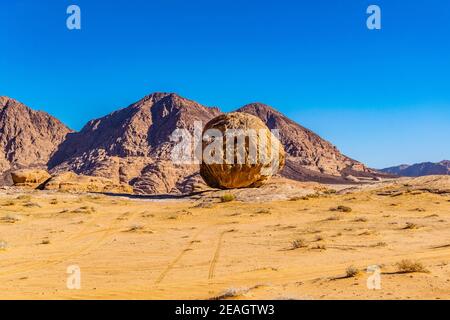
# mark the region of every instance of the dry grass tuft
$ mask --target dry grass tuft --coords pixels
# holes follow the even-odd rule
[[[139,224],[134,224],[136,225],[129,226],[131,227],[124,232],[135,232],[140,231],[144,229],[144,226]]]
[[[428,273],[430,272],[426,269],[422,263],[405,259],[397,263],[396,264],[399,273]]]
[[[317,244],[312,246],[311,245],[310,249],[315,250],[326,250],[326,246],[323,244]]]
[[[231,202],[235,200],[236,199],[235,195],[231,194],[226,194],[222,195],[220,199],[222,203],[223,202]]]
[[[353,266],[353,265],[348,267],[347,266],[346,273],[346,278],[352,278],[358,276],[360,274],[360,270]]]
[[[29,195],[19,195],[21,196],[17,196],[16,199],[16,200],[25,201],[29,201],[31,200],[31,196]]]
[[[0,222],[9,223],[11,223],[12,224],[20,221],[20,217],[16,215],[12,214],[8,214],[0,218]]]
[[[10,200],[8,201],[7,201],[3,204],[1,205],[4,206],[14,206],[15,204],[15,202]]]
[[[352,208],[351,208],[347,206],[339,205],[339,206],[334,208],[330,208],[330,211],[335,211],[347,213],[352,212]]]
[[[27,202],[23,204],[24,207],[31,208],[38,208],[42,207],[37,203],[33,202]]]
[[[404,230],[410,230],[419,229],[419,226],[417,224],[410,222],[406,222],[406,223],[405,227],[401,228]]]
[[[256,289],[262,286],[263,285],[256,285],[252,287],[236,288],[230,288],[226,290],[222,293],[209,299],[210,300],[222,300],[230,298],[236,298],[244,295],[250,291],[254,289]]]
[[[305,240],[303,239],[297,239],[293,241],[292,241],[291,245],[291,249],[293,250],[306,247],[307,245]]]

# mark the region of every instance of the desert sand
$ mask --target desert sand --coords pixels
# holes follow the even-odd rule
[[[232,192],[212,191],[189,197],[158,197],[63,193],[52,191],[27,191],[15,189],[0,190],[0,299],[211,299],[218,298],[241,299],[450,299],[450,191],[447,176],[436,180],[403,180],[360,187],[309,185],[295,195],[268,188]],[[369,290],[365,282],[371,274],[366,272],[369,265],[381,266],[381,290]],[[81,271],[81,290],[71,290],[66,287],[69,265],[78,265]],[[401,269],[397,263],[407,259],[410,265]],[[272,197],[265,195],[264,190],[269,190]],[[427,183],[438,187],[431,189]]]

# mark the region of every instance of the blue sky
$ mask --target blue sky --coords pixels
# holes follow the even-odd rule
[[[235,0],[70,0],[16,0],[1,2],[0,7],[0,94],[16,98],[33,108],[47,111],[74,129],[80,129],[87,121],[128,105],[153,91],[175,92],[206,105],[221,107],[224,111],[231,111],[247,103],[259,101],[273,106],[301,124],[313,130],[334,144],[346,154],[375,168],[405,163],[441,160],[450,156],[450,2],[445,0],[392,0],[388,1],[328,0],[291,1]],[[372,32],[366,28],[366,9],[369,4],[378,4],[382,10],[382,30]],[[66,28],[66,8],[71,4],[80,5],[82,15],[82,30],[70,31]]]

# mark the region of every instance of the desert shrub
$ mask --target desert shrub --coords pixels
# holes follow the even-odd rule
[[[297,249],[306,247],[306,243],[304,239],[297,239],[293,241],[292,240],[291,247],[293,249]]]
[[[135,232],[141,230],[145,229],[144,228],[144,226],[143,225],[135,224],[131,226],[130,227],[127,231],[128,232]]]
[[[338,207],[330,208],[330,211],[336,211],[343,212],[347,213],[352,212],[352,208],[351,208],[347,206],[339,205]]]
[[[356,218],[352,221],[355,222],[367,222],[368,220],[367,218],[363,217],[360,217]]]
[[[346,273],[346,277],[350,278],[355,277],[360,274],[360,272],[357,268],[353,266],[349,266],[348,268],[347,266]]]
[[[27,202],[23,204],[24,207],[31,208],[37,208],[42,207],[38,204],[33,202]]]
[[[50,244],[50,240],[49,239],[45,239],[43,240],[42,240],[41,244],[46,245]]]
[[[315,238],[315,241],[320,242],[318,241],[323,241],[324,240],[323,236],[319,235],[318,234]]]
[[[317,244],[313,246],[312,245],[311,249],[316,250],[326,250],[326,246],[323,244]]]
[[[90,214],[96,211],[97,210],[93,207],[87,206],[83,206],[81,207],[71,211],[71,213],[79,213]]]
[[[31,196],[29,195],[21,195],[15,198],[18,200],[23,201],[29,201],[31,200]]]
[[[416,224],[411,222],[406,222],[406,224],[404,228],[402,228],[406,230],[409,229],[417,229],[420,227]]]
[[[236,199],[235,195],[231,194],[226,194],[222,195],[220,199],[221,199],[221,202],[230,202],[235,200]]]
[[[15,202],[13,201],[8,201],[3,204],[1,205],[4,206],[14,206],[15,204]]]
[[[396,264],[399,273],[427,273],[428,271],[423,265],[422,263],[416,261],[406,260],[406,259],[401,261]]]
[[[19,216],[11,214],[8,214],[0,218],[0,221],[7,223],[15,223],[19,221],[21,221],[20,220]]]

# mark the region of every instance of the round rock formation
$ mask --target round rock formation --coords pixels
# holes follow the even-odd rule
[[[257,187],[261,186],[284,166],[285,160],[285,153],[282,144],[262,121],[258,117],[245,113],[235,112],[218,116],[207,123],[203,131],[203,155],[199,173],[210,187],[223,189]]]

